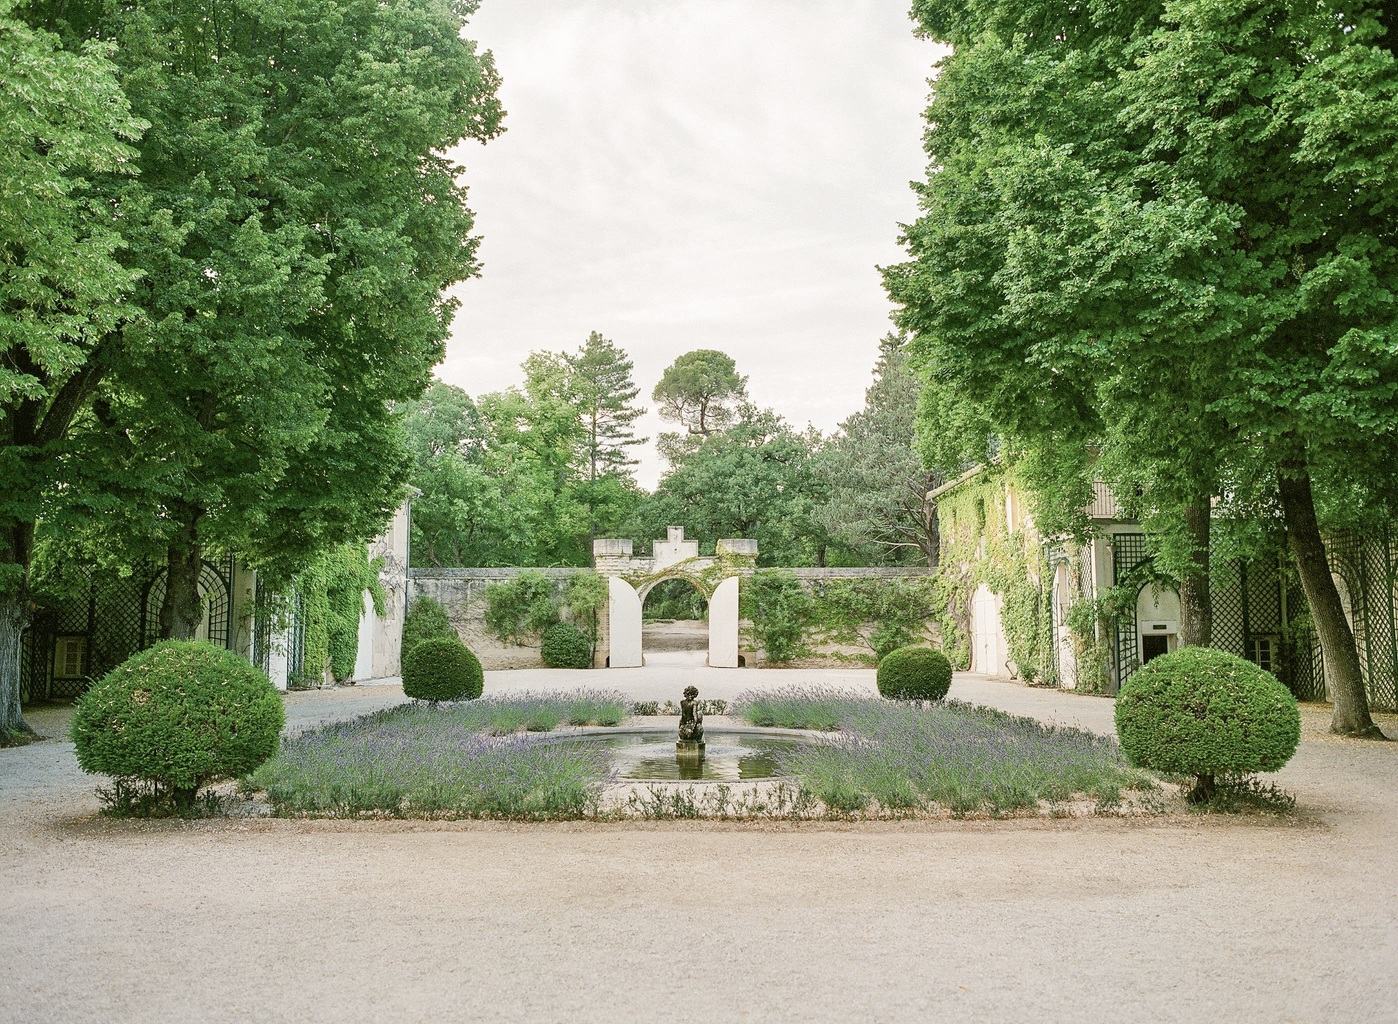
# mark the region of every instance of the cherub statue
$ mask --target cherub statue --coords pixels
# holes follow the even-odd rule
[[[698,695],[697,687],[691,685],[685,688],[680,706],[679,740],[696,743],[703,743],[703,714],[697,699]]]

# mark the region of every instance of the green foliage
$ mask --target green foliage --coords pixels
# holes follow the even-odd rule
[[[589,637],[590,642],[595,642],[598,633],[599,615],[609,600],[610,591],[607,578],[593,571],[585,570],[570,574],[563,589],[561,614],[565,614],[569,620]]]
[[[176,804],[188,808],[199,788],[211,782],[247,774],[276,752],[284,718],[281,698],[265,675],[234,653],[203,641],[166,641],[133,656],[94,685],[78,701],[71,731],[79,762],[85,772],[106,774],[123,781],[141,780],[155,785],[158,794],[169,794]]]
[[[537,571],[526,571],[510,580],[491,583],[485,590],[487,605],[485,624],[501,642],[520,644],[537,644],[542,633],[557,621],[559,604],[554,583],[550,578]]]
[[[0,639],[0,744],[12,735],[28,735],[19,707],[19,637],[28,616],[29,559],[41,506],[63,473],[64,441],[76,413],[84,408],[95,390],[120,325],[136,313],[128,301],[140,274],[120,261],[121,219],[93,193],[92,182],[102,176],[132,173],[133,144],[147,125],[134,115],[121,89],[111,40],[66,50],[56,35],[38,28],[30,10],[9,3],[0,8],[0,220]]]
[[[876,677],[879,693],[886,698],[898,700],[923,700],[936,701],[945,698],[951,683],[953,670],[950,660],[941,652],[927,647],[909,646],[891,651],[880,660]]]
[[[808,654],[810,650],[809,637],[815,604],[792,572],[781,569],[761,569],[741,582],[739,590],[742,617],[751,621],[752,640],[765,652],[769,660],[778,664],[793,661]]]
[[[599,614],[609,597],[609,585],[605,577],[589,570],[574,572],[561,583],[531,569],[510,580],[489,584],[485,593],[487,604],[484,621],[494,636],[502,642],[527,646],[538,646],[545,631],[566,618],[588,638],[589,645],[596,640]]]
[[[592,536],[614,534],[641,496],[631,475],[630,449],[644,441],[634,437],[634,421],[644,412],[633,404],[639,391],[631,380],[632,363],[620,348],[594,331],[576,353],[534,352],[524,361],[525,387],[483,396],[475,404],[461,389],[435,383],[423,400],[406,408],[407,431],[415,459],[413,483],[423,494],[415,500],[411,560],[414,565],[465,565],[474,566],[586,564]]]
[[[1115,712],[1116,727],[1123,751],[1133,764],[1165,772],[1198,776],[1194,799],[1210,796],[1215,775],[1277,771],[1293,756],[1300,738],[1300,715],[1295,698],[1275,677],[1242,658],[1213,648],[1189,647],[1152,659],[1125,682],[1117,698]]]
[[[826,484],[826,497],[813,513],[814,520],[833,538],[843,543],[866,564],[914,563],[935,567],[940,553],[935,503],[926,495],[943,481],[942,473],[926,469],[914,445],[919,385],[908,364],[905,338],[890,333],[883,341],[873,384],[866,392],[865,408],[844,421],[817,457],[818,472]]]
[[[1007,504],[1016,505],[1034,492],[1025,483],[1017,464],[1013,469],[1000,465],[984,468],[939,497],[944,557],[940,590],[946,596],[941,627],[944,648],[958,666],[966,664],[971,605],[974,593],[982,583],[1002,599],[1001,616],[1010,658],[1021,676],[1028,681],[1052,682],[1056,674],[1056,661],[1052,648],[1052,608],[1041,584],[1048,571],[1041,549],[1029,532],[1007,522]],[[1042,506],[1034,505],[1036,516]]]
[[[542,634],[540,648],[541,655],[544,665],[551,668],[585,669],[592,666],[592,642],[586,633],[569,624],[560,622],[548,627]]]
[[[746,377],[738,374],[732,358],[717,350],[700,349],[688,352],[678,357],[665,371],[653,391],[652,399],[660,405],[660,415],[684,428],[689,434],[706,436],[726,428],[734,421],[737,405],[746,400]]]
[[[686,579],[667,579],[661,581],[645,595],[642,611],[644,621],[670,620],[695,621],[706,619],[707,607],[704,594]]]
[[[317,684],[328,667],[335,682],[342,682],[352,677],[357,657],[360,620],[363,612],[364,593],[369,593],[376,613],[384,614],[386,595],[378,576],[379,563],[369,561],[365,544],[347,543],[331,548],[320,555],[296,577],[295,584],[303,599],[303,619],[305,631],[305,683]]]
[[[823,582],[819,587],[812,616],[813,626],[821,638],[828,642],[862,645],[870,650],[876,659],[881,659],[893,650],[914,644],[926,637],[929,623],[936,618],[939,611],[937,584],[933,578],[898,578],[886,579],[838,578]]]
[[[684,526],[689,537],[699,540],[701,552],[714,552],[718,538],[749,538],[758,541],[761,565],[818,565],[831,541],[812,516],[824,499],[825,483],[818,474],[813,456],[820,443],[819,434],[795,431],[777,414],[745,406],[739,421],[725,431],[694,436],[694,444],[672,460],[672,467],[651,496],[639,503],[626,528],[627,535],[643,545],[665,535],[666,526]]]
[[[424,640],[432,638],[443,638],[458,637],[457,632],[443,606],[432,597],[420,596],[413,600],[405,615],[402,634],[401,651],[405,653]]]
[[[929,624],[940,615],[939,582],[934,578],[838,578],[822,581],[810,592],[791,571],[780,569],[761,569],[744,581],[740,589],[741,615],[751,622],[751,638],[773,662],[791,661],[810,654],[813,645],[823,643],[866,647],[875,660],[895,649],[925,640]]]
[[[472,700],[480,696],[483,690],[483,672],[479,659],[454,636],[429,638],[420,642],[404,655],[402,667],[403,690],[407,697],[430,702]]]

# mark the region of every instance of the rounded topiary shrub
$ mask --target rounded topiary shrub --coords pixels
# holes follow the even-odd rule
[[[403,692],[409,697],[433,702],[442,701],[469,700],[479,697],[483,690],[483,670],[477,657],[456,636],[429,638],[421,641],[404,654],[402,665]]]
[[[591,643],[587,635],[572,625],[564,623],[557,623],[543,632],[541,642],[541,657],[546,667],[557,668],[585,669],[590,667],[592,658]]]
[[[1300,721],[1296,698],[1272,675],[1244,659],[1213,648],[1189,647],[1153,659],[1124,683],[1116,700],[1115,723],[1121,746],[1130,763],[1140,767],[1197,777],[1190,799],[1198,803],[1213,795],[1216,775],[1276,771],[1293,756],[1300,738]]]
[[[458,634],[452,624],[444,607],[435,599],[423,596],[413,600],[405,616],[402,634],[401,649],[404,655],[423,640],[436,637],[458,638]]]
[[[166,641],[137,654],[110,672],[79,698],[71,732],[80,765],[85,772],[106,774],[120,781],[137,780],[155,785],[156,797],[171,797],[178,806],[189,807],[200,786],[249,773],[276,752],[285,718],[282,699],[265,674],[235,653],[204,641]]]
[[[949,659],[940,651],[922,646],[907,646],[891,651],[880,660],[877,670],[877,686],[880,694],[886,698],[902,700],[940,700],[946,696],[950,686],[953,670]]]

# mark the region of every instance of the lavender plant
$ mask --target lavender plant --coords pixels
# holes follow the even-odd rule
[[[495,817],[536,819],[582,817],[594,806],[602,786],[612,777],[608,755],[600,746],[588,743],[562,744],[523,734],[495,737],[482,734],[477,723],[451,709],[417,708],[414,713],[380,712],[357,720],[320,727],[284,742],[278,755],[258,768],[245,784],[265,791],[279,814]]]
[[[957,814],[985,811],[996,813],[1035,806],[1040,800],[1055,804],[1086,795],[1100,806],[1118,803],[1124,791],[1156,789],[1155,777],[1128,765],[1114,739],[1076,729],[1050,726],[999,711],[955,701],[920,704],[888,701],[834,690],[792,687],[739,696],[736,711],[753,724],[837,730],[840,735],[778,753],[781,767],[834,811],[857,811],[875,804],[886,811],[946,808]]]

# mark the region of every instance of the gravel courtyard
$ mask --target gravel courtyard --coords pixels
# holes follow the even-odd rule
[[[552,824],[289,821],[105,821],[66,741],[0,751],[0,1021],[47,1022],[783,1021],[1394,1022],[1398,1009],[1398,745],[1331,740],[1324,709],[1304,708],[1302,748],[1276,781],[1296,795],[1302,812],[1294,823],[1202,818],[1168,822],[1113,820],[770,825],[708,823]],[[681,654],[654,656],[647,668],[594,674],[536,671],[487,674],[487,691],[614,686],[640,699],[674,698],[691,681],[708,697],[794,682],[873,689],[871,671],[708,671]],[[1112,702],[958,674],[951,696],[1110,733]],[[290,730],[402,701],[393,684],[288,695]],[[43,733],[61,734],[66,713],[42,708],[30,719]],[[1398,737],[1398,717],[1379,716],[1386,733]]]

